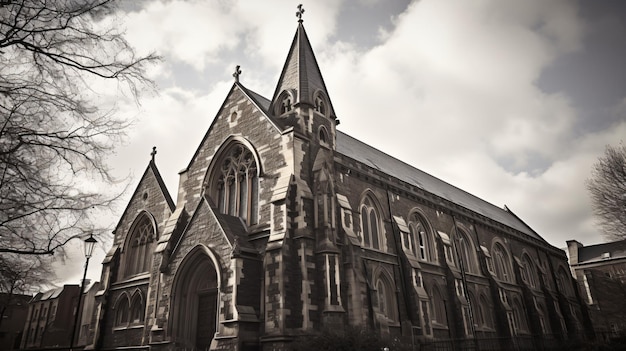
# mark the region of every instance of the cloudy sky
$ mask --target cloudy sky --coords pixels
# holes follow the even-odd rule
[[[332,0],[304,3],[304,23],[340,122],[339,129],[393,156],[501,207],[505,204],[553,245],[564,248],[566,240],[575,239],[587,245],[603,241],[595,225],[585,184],[592,165],[607,144],[617,144],[626,137],[626,40],[626,6],[620,1],[470,0],[388,1],[384,0]],[[241,84],[269,98],[272,94],[297,26],[295,1],[164,1],[148,0],[141,2],[128,2],[116,25],[122,26],[139,53],[158,52],[165,60],[148,72],[158,84],[158,94],[144,94],[140,105],[121,97],[117,101],[118,113],[135,121],[128,139],[111,158],[111,164],[119,178],[130,177],[133,190],[148,163],[152,146],[157,146],[156,162],[173,197],[177,197],[178,171],[186,167],[232,84],[235,64],[242,66]],[[82,267],[80,254],[71,254],[59,280],[78,281]],[[105,248],[100,248],[91,265],[89,276],[98,280]]]

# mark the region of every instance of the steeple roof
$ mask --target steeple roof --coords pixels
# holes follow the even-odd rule
[[[272,99],[272,107],[281,101],[277,101],[283,91],[291,91],[295,94],[293,103],[294,105],[303,104],[308,104],[314,106],[314,100],[316,92],[321,91],[328,100],[330,111],[329,117],[335,118],[336,116],[316,59],[301,19],[300,18],[299,23],[278,83]]]

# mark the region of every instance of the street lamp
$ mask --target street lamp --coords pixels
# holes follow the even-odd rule
[[[84,254],[86,259],[84,271],[83,278],[80,285],[80,289],[78,297],[78,301],[75,314],[74,324],[71,336],[70,345],[70,350],[73,350],[74,341],[76,334],[76,330],[78,326],[81,303],[88,266],[89,260],[91,257],[97,241],[91,233],[88,238],[84,240]]]

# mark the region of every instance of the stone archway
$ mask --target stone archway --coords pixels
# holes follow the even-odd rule
[[[172,334],[173,340],[177,346],[197,350],[208,350],[216,331],[217,311],[219,291],[219,283],[216,269],[211,258],[199,249],[185,259],[176,276],[172,299],[172,310],[173,314],[172,327]]]

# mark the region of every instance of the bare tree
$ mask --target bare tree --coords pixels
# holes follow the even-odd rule
[[[21,299],[23,295],[31,295],[40,289],[42,285],[49,283],[54,277],[49,260],[41,256],[31,257],[15,254],[3,254],[0,258],[0,326],[2,323],[7,309]]]
[[[46,255],[59,250],[71,239],[99,227],[93,217],[100,210],[107,210],[116,196],[105,191],[114,181],[104,159],[124,135],[128,122],[115,117],[113,106],[103,110],[94,99],[102,91],[93,87],[116,82],[114,89],[120,88],[136,99],[140,89],[152,85],[145,75],[146,65],[158,59],[154,54],[139,58],[111,19],[119,14],[118,1],[100,0],[1,0],[0,5],[0,253],[13,253],[23,255]]]
[[[591,196],[594,212],[606,236],[611,239],[626,239],[626,145],[622,144],[618,146],[607,146],[604,155],[600,157],[593,167],[591,177],[587,182],[587,186]]]

